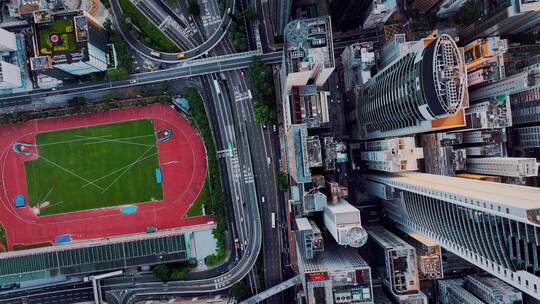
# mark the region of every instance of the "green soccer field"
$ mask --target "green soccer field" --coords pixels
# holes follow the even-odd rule
[[[37,134],[38,159],[24,162],[29,205],[38,208],[40,215],[47,215],[157,200],[163,200],[161,184],[156,183],[155,170],[158,166],[158,155],[152,120],[146,119],[111,124],[63,130]]]

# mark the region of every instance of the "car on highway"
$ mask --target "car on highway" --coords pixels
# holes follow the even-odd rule
[[[6,284],[0,285],[0,291],[4,291],[9,290],[20,288],[20,284],[18,283],[12,283],[10,284]]]
[[[151,51],[150,54],[151,55],[155,57],[159,58],[161,57],[161,53],[155,51]]]
[[[180,59],[186,58],[185,57],[185,53],[182,52],[182,53],[177,54],[177,58]]]
[[[137,83],[137,79],[133,79],[129,81],[130,84],[134,84]]]
[[[265,198],[263,195],[261,198],[261,202],[264,203],[265,203]]]
[[[277,128],[275,124],[274,123],[272,130],[273,128],[273,132],[276,132],[277,130]]]

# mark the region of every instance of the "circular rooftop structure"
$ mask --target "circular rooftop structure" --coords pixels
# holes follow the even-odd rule
[[[355,248],[358,248],[362,246],[367,242],[368,238],[368,234],[364,228],[360,227],[353,227],[347,232],[346,236],[348,245]]]
[[[424,86],[424,91],[430,109],[436,118],[439,118],[454,114],[461,106],[464,100],[466,85],[465,76],[466,78],[465,65],[455,42],[449,35],[443,34],[427,46],[424,52],[424,56],[425,60],[422,66],[422,75]]]
[[[288,43],[297,44],[301,43],[307,39],[309,34],[309,30],[308,26],[306,22],[302,20],[295,20],[288,23],[285,28],[284,34]]]

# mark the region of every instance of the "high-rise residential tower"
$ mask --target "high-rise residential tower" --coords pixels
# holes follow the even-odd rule
[[[274,36],[279,36],[283,35],[284,29],[289,20],[291,14],[292,0],[269,0],[268,2],[270,14],[270,19],[272,23],[274,34]]]
[[[420,286],[418,273],[416,252],[414,248],[410,245],[386,229],[381,226],[370,226],[366,228],[370,238],[375,244],[377,249],[373,253],[376,260],[384,257],[383,262],[384,266],[383,277],[384,283],[387,287],[392,295],[398,303],[408,303],[427,304],[427,298],[420,290]],[[376,262],[377,267],[381,262]]]
[[[462,109],[466,92],[466,73],[461,51],[450,36],[444,34],[436,38],[422,40],[408,48],[405,54],[401,55],[376,74],[365,84],[357,97],[358,126],[361,139],[367,139],[396,136],[430,131],[438,126],[432,121],[448,118]]]
[[[540,278],[538,274],[540,263],[536,253],[540,250],[537,236],[540,232],[540,188],[513,185],[420,173],[399,173],[401,174],[366,175],[366,187],[369,193],[382,199],[384,207],[390,219],[437,242],[446,249],[498,278],[536,298],[540,298]]]

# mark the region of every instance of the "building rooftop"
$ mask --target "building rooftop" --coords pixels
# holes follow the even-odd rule
[[[292,123],[306,123],[308,127],[319,127],[321,124],[329,121],[328,105],[328,98],[329,92],[322,91],[318,91],[315,84],[292,87],[290,99],[291,105],[290,107],[291,111],[291,119]]]
[[[327,242],[325,246],[325,250],[320,252],[312,259],[306,259],[302,257],[302,261],[304,266],[304,273],[323,272],[329,272],[353,270],[361,268],[369,268],[368,264],[363,259],[356,251],[356,249],[339,246],[334,242]]]
[[[51,14],[47,12],[42,12],[34,14],[34,52],[36,57],[49,56],[52,64],[63,64],[87,60],[88,55],[88,42],[90,42],[99,49],[106,49],[109,38],[102,27],[94,23],[81,11],[72,12],[59,14]],[[38,67],[42,67],[43,59],[37,59],[34,63],[34,68]]]
[[[289,23],[285,29],[286,57],[287,73],[295,72],[306,71],[312,70],[313,64],[319,63],[323,63],[325,68],[331,68],[335,65],[334,61],[332,37],[330,21],[330,17],[319,17],[321,18],[303,19],[295,20]]]
[[[308,152],[309,167],[318,167],[322,166],[323,162],[322,161],[322,154],[321,145],[320,141],[319,136],[308,136],[306,139],[307,150]]]
[[[393,186],[400,187],[401,181],[411,189],[416,187],[429,189],[436,193],[446,194],[447,199],[454,200],[466,206],[477,209],[490,210],[491,213],[510,214],[515,217],[527,219],[532,223],[538,225],[540,224],[540,207],[539,203],[540,193],[540,188],[476,180],[466,180],[445,176],[422,173],[401,173],[397,174],[393,174],[374,176],[368,174],[368,179],[391,178]]]
[[[309,230],[313,229],[309,221],[306,217],[301,217],[303,218],[296,218],[295,220],[297,228],[298,231],[302,231]]]

